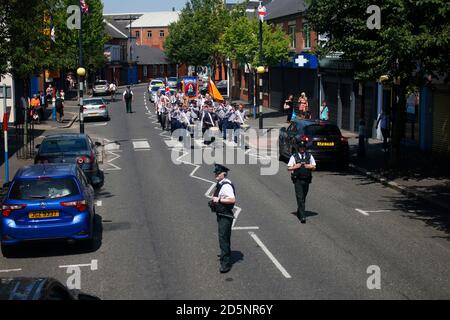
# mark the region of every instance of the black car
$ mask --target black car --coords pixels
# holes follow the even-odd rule
[[[349,147],[347,138],[343,137],[338,127],[330,122],[315,120],[297,120],[291,122],[288,128],[282,128],[280,132],[279,141],[279,151],[280,161],[289,158],[296,149],[297,141],[304,140],[307,144],[307,151],[312,154],[318,165],[325,163],[336,164],[345,170],[349,164]]]
[[[101,300],[97,297],[92,295],[85,294],[76,289],[70,290],[60,282],[52,278],[31,278],[20,277],[16,278],[10,278],[0,279],[0,300],[52,300],[56,301],[67,300]]]
[[[56,134],[45,137],[41,144],[35,145],[38,150],[34,160],[34,164],[43,163],[77,163],[83,171],[91,184],[96,188],[103,186],[104,180],[104,176],[103,171],[100,170],[98,160],[98,152],[97,147],[101,145],[98,141],[94,143],[90,137],[85,134],[66,133],[62,134]]]

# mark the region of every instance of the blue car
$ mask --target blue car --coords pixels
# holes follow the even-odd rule
[[[94,191],[83,172],[76,164],[36,164],[19,169],[9,187],[6,197],[2,204],[2,209],[0,217],[0,237],[2,253],[5,257],[11,253],[14,245],[24,241],[55,239],[84,240],[89,246],[93,246],[94,220],[95,213],[94,200]]]

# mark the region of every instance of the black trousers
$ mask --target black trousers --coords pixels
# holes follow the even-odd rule
[[[308,193],[309,189],[309,182],[302,180],[297,180],[294,184],[297,203],[297,215],[299,219],[306,219],[306,214],[305,207],[306,197]]]
[[[128,100],[126,100],[126,107],[127,113],[131,113],[132,111],[132,100],[130,99]]]
[[[233,218],[217,215],[218,229],[219,246],[221,251],[220,256],[220,260],[222,265],[231,266],[231,233]]]

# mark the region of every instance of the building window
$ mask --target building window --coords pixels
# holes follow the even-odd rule
[[[152,31],[147,31],[147,36],[148,38],[152,38]]]
[[[140,36],[140,32],[138,31],[137,30],[135,34],[136,38],[139,38]]]
[[[296,25],[291,25],[290,24],[289,29],[290,45],[292,49],[296,49],[297,45],[296,44]]]
[[[311,47],[311,34],[309,24],[304,22],[303,25],[303,33],[304,49],[310,49]]]
[[[165,30],[160,30],[160,37],[164,37],[165,36],[164,31]]]

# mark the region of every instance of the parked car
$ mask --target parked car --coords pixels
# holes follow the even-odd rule
[[[149,96],[150,102],[155,102],[156,100],[157,92],[163,87],[159,86],[152,86],[149,91]]]
[[[8,257],[14,251],[14,245],[26,241],[37,240],[60,239],[83,240],[91,247],[93,246],[94,224],[95,209],[94,204],[94,191],[83,172],[76,164],[39,164],[24,167],[18,170],[10,184],[7,194],[2,204],[2,213],[0,219],[1,249],[4,256]]]
[[[95,82],[93,88],[93,96],[100,95],[108,95],[109,93],[109,85],[107,81],[105,80],[99,80]]]
[[[100,300],[98,297],[84,293],[76,289],[69,290],[67,287],[57,280],[53,278],[38,278],[16,277],[14,278],[0,278],[0,300],[51,300],[55,301],[68,300]]]
[[[288,128],[281,128],[279,136],[279,156],[281,161],[291,156],[294,150],[296,150],[296,145],[299,140],[304,140],[307,144],[307,151],[312,154],[318,165],[325,163],[336,164],[342,168],[347,168],[349,164],[349,150],[348,139],[342,136],[341,132],[337,126],[328,122],[316,120],[296,120],[291,122]]]
[[[161,94],[166,92],[166,88],[159,88],[158,92]],[[177,92],[177,90],[175,89],[169,89],[170,93],[170,95],[178,93]]]
[[[70,163],[77,164],[83,171],[91,184],[96,188],[103,186],[104,180],[104,174],[99,168],[97,147],[101,145],[99,142],[94,143],[90,137],[86,134],[69,133],[57,134],[46,136],[41,144],[36,145],[38,151],[33,162],[36,164],[41,163]]]
[[[167,80],[167,86],[168,84],[169,88],[174,89],[178,89],[179,83],[178,78],[174,77],[169,77]]]
[[[109,112],[107,104],[102,98],[89,98],[84,100],[83,111],[83,117],[86,118],[102,118],[106,120],[110,119],[109,118]]]

